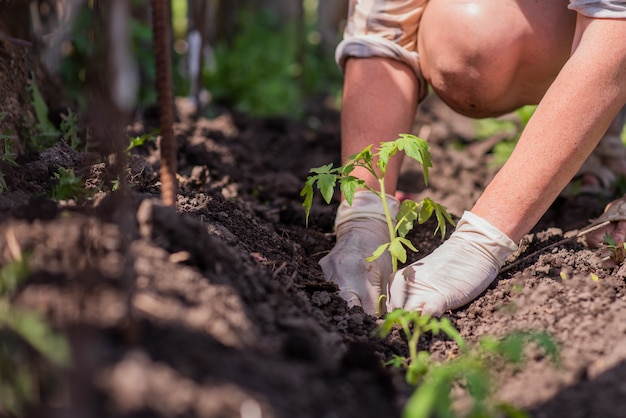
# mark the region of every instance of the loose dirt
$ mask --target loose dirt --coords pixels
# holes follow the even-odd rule
[[[72,367],[64,371],[42,367],[41,405],[27,411],[31,417],[399,417],[411,390],[399,371],[381,366],[394,354],[408,354],[399,332],[383,339],[376,334],[380,320],[356,308],[348,309],[333,284],[326,281],[317,263],[333,246],[332,224],[339,196],[329,206],[316,199],[307,229],[299,192],[310,168],[339,161],[339,114],[321,101],[311,101],[303,121],[281,118],[257,119],[216,108],[208,109],[211,116],[194,118],[184,100],[178,100],[176,127],[180,187],[176,209],[159,204],[158,145],[151,142],[131,151],[128,176],[131,187],[125,192],[111,192],[102,160],[60,144],[43,153],[21,156],[16,167],[2,166],[9,190],[0,196],[0,264],[4,265],[18,254],[29,254],[31,273],[14,297],[15,305],[37,311],[68,339],[73,353]],[[574,239],[529,256],[588,224],[590,218],[598,215],[608,200],[592,196],[559,199],[521,246],[517,259],[523,259],[471,304],[447,315],[470,344],[485,335],[501,336],[512,330],[547,330],[558,343],[562,361],[556,366],[536,349],[522,368],[496,370],[498,397],[538,417],[626,417],[626,268],[605,269],[599,255]],[[428,138],[434,162],[429,189],[423,189],[419,168],[405,165],[400,188],[419,197],[428,196],[445,205],[457,217],[470,208],[497,169],[492,164],[492,141],[474,142],[471,122],[452,113],[433,97],[421,106],[414,131]],[[45,196],[59,167],[74,168],[94,193],[87,203],[57,202]],[[409,262],[426,255],[442,242],[428,222],[409,237],[420,250]],[[457,350],[453,342],[441,337],[423,339],[421,347],[442,359]],[[145,117],[128,127],[129,137],[150,132],[157,124]]]

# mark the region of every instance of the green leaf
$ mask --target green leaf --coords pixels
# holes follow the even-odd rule
[[[559,350],[557,345],[553,338],[548,334],[544,332],[531,332],[528,337],[529,341],[533,342],[543,349],[554,364],[558,364],[560,360],[559,357]]]
[[[32,346],[36,349],[50,361],[57,365],[64,366],[69,363],[69,346],[64,338],[55,334],[44,321],[39,318],[35,313],[18,311],[12,308],[10,314],[2,320]]]
[[[463,373],[467,384],[468,390],[475,402],[481,403],[488,397],[491,392],[490,377],[482,364],[478,363],[474,363],[464,367]]]
[[[353,163],[349,163],[339,168],[339,173],[341,176],[342,177],[349,177],[351,172],[354,170],[355,166],[355,164]]]
[[[446,222],[454,226],[454,222],[444,206],[436,203],[429,198],[426,198],[418,203],[408,199],[403,201],[400,206],[399,211],[396,217],[397,222],[396,229],[398,235],[402,237],[406,236],[412,229],[416,220],[421,224],[425,223],[435,212],[437,220],[437,226],[434,232],[435,235],[439,230],[443,239],[447,231]]]
[[[439,204],[434,203],[434,208],[436,216],[437,222],[437,226],[435,230],[434,234],[436,234],[438,230],[441,231],[441,239],[445,238],[446,232],[447,231],[446,224],[449,223],[454,227],[455,223],[445,207]]]
[[[41,135],[57,137],[61,134],[51,122],[48,117],[48,108],[38,87],[36,84],[33,76],[29,82],[28,88],[30,89],[32,96],[32,102],[38,126],[37,127]]]
[[[495,406],[496,411],[501,412],[505,416],[509,418],[530,418],[530,416],[524,411],[510,404],[506,403],[497,403]]]
[[[329,174],[333,172],[334,171],[332,162],[331,164],[330,162],[329,164],[314,168],[312,168],[308,171],[311,173],[318,174]]]
[[[398,144],[397,140],[395,141],[381,142],[379,150],[377,154],[378,158],[377,165],[384,176],[388,163],[391,158],[397,153],[398,149]]]
[[[396,140],[398,149],[405,152],[408,157],[414,159],[422,165],[424,172],[424,181],[425,185],[428,185],[428,178],[429,180],[428,170],[432,165],[431,161],[430,148],[428,142],[411,134],[400,134],[400,137]]]
[[[609,247],[615,248],[616,246],[616,242],[612,236],[607,232],[606,231],[603,237],[604,241],[608,244]]]
[[[463,338],[460,333],[453,325],[449,319],[444,317],[439,321],[439,325],[442,331],[446,333],[446,335],[455,341],[459,347],[464,350],[467,348],[467,344]]]
[[[406,262],[407,256],[406,250],[404,247],[400,237],[395,237],[389,245],[389,251],[392,256],[398,259],[402,263]]]
[[[418,223],[423,224],[431,217],[433,212],[435,209],[435,202],[429,198],[425,198],[420,204],[419,208]]]
[[[371,262],[375,260],[381,256],[390,244],[386,243],[381,245],[376,249],[372,255],[372,256],[366,258],[366,261]]]
[[[316,174],[315,176],[310,176],[309,179],[313,178],[313,182],[317,183],[317,186],[321,193],[326,203],[330,203],[332,199],[338,175],[336,174],[338,170],[333,168],[333,164],[332,163],[319,167],[310,169],[310,172]]]
[[[314,178],[309,176],[303,188],[300,192],[300,196],[304,196],[305,198],[303,204],[301,205],[305,207],[305,222],[308,228],[308,221],[312,204],[314,191],[313,190],[313,186]]]
[[[410,398],[403,412],[403,418],[428,418],[432,417],[445,418],[450,418],[455,417],[452,407],[452,402],[450,398],[450,393],[453,380],[448,368],[442,366],[435,369],[436,373],[431,374],[416,390]]]
[[[405,237],[412,229],[415,221],[418,217],[419,205],[415,202],[409,199],[405,199],[400,205],[398,213],[396,217],[397,222],[396,227],[397,234],[401,237]]]
[[[129,144],[126,149],[127,153],[136,148],[142,146],[147,142],[156,142],[158,137],[160,133],[160,129],[155,129],[150,132],[142,135],[130,138]]]
[[[403,244],[406,248],[408,248],[414,252],[418,252],[418,249],[413,245],[411,241],[403,237],[398,237],[397,240]]]
[[[389,366],[397,368],[406,367],[407,365],[407,358],[396,354],[392,354],[392,358],[388,361],[384,362],[384,366]]]
[[[372,163],[373,156],[371,150],[372,145],[368,145],[364,150],[349,157],[348,157],[346,165],[369,166],[371,167]]]
[[[23,257],[8,263],[0,269],[0,296],[2,296],[8,292],[16,288],[19,282],[20,282],[27,277],[29,273],[29,269],[27,257]]]
[[[431,358],[429,353],[425,351],[422,351],[418,353],[416,358],[412,360],[407,368],[406,375],[406,382],[412,385],[416,385],[429,371],[433,367],[433,362]]]
[[[352,205],[352,200],[355,193],[358,187],[362,186],[366,183],[364,181],[353,176],[349,176],[345,177],[341,177],[339,181],[340,181],[340,189],[349,205]]]
[[[334,190],[337,180],[337,176],[333,174],[319,174],[317,177],[317,186],[321,193],[323,198],[327,204],[330,203],[334,194]]]
[[[521,363],[523,355],[524,343],[524,338],[523,334],[519,332],[515,332],[506,336],[506,337],[501,340],[498,349],[498,353],[505,357],[509,361],[516,364]]]
[[[75,199],[78,200],[88,196],[88,194],[81,176],[76,176],[76,175],[73,169],[67,169],[61,166],[55,174],[54,172],[54,178],[58,180],[57,184],[53,186],[52,197],[57,200]]]

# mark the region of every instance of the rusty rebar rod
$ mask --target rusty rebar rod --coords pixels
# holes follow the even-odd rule
[[[161,137],[160,146],[160,155],[161,165],[160,169],[161,185],[161,194],[163,203],[168,206],[172,206],[176,204],[177,184],[176,174],[177,168],[177,148],[173,132],[174,118],[174,105],[170,45],[170,24],[168,0],[152,0],[153,41],[156,65],[156,85]]]

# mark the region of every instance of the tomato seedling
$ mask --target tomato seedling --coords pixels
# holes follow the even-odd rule
[[[331,203],[337,183],[347,202],[351,205],[354,195],[358,189],[366,189],[376,194],[382,202],[389,232],[389,242],[380,245],[367,260],[372,261],[379,257],[388,249],[392,259],[392,266],[394,273],[398,268],[398,261],[405,263],[407,258],[406,247],[414,252],[418,251],[415,247],[406,237],[416,221],[420,224],[425,223],[434,213],[437,220],[436,234],[439,230],[443,239],[446,232],[446,223],[455,224],[444,206],[436,203],[430,198],[426,198],[419,202],[407,199],[400,204],[399,211],[395,218],[391,216],[387,202],[384,181],[389,161],[398,151],[404,151],[407,157],[414,159],[423,167],[425,185],[428,185],[428,169],[432,167],[428,142],[411,134],[400,134],[396,140],[381,143],[379,148],[373,153],[371,144],[362,151],[349,157],[347,161],[343,166],[335,167],[331,164],[311,169],[309,176],[300,194],[304,199],[305,214],[307,225],[314,194],[314,185],[319,190],[326,203]],[[356,177],[351,174],[355,167],[363,167],[375,177],[379,185],[379,191],[365,184],[364,180]]]

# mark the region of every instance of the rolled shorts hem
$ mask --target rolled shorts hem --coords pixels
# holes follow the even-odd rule
[[[622,19],[626,18],[626,0],[571,0],[568,8],[588,17],[595,18],[609,18]]]
[[[417,78],[420,95],[419,100],[423,100],[426,96],[428,92],[427,84],[421,73],[419,62],[419,55],[415,52],[409,51],[395,43],[379,36],[375,35],[357,35],[343,40],[336,48],[335,56],[336,64],[345,72],[345,64],[348,58],[352,57],[359,58],[370,58],[374,57],[389,58],[406,64],[412,69]]]

